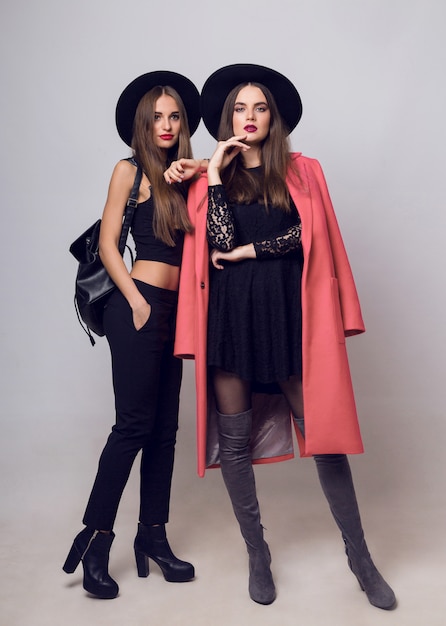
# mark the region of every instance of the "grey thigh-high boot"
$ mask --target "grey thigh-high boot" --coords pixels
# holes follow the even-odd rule
[[[378,571],[371,558],[365,540],[349,463],[346,455],[318,455],[314,456],[321,485],[330,507],[333,516],[341,532],[344,542],[350,568],[357,578],[361,588],[366,594],[370,603],[379,608],[389,610],[396,606],[396,599],[394,593]]]
[[[275,600],[276,592],[270,568],[271,558],[270,552],[267,544],[264,540],[256,491],[255,479],[252,465],[250,445],[252,422],[252,410],[230,416],[217,413],[221,470],[226,487],[231,500],[234,512],[240,526],[241,533],[245,541],[249,557],[249,592],[251,599],[258,603],[266,605],[271,603]]]

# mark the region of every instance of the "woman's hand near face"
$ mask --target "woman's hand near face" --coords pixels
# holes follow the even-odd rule
[[[221,184],[220,172],[225,169],[240,152],[245,152],[251,148],[242,141],[248,136],[244,135],[239,136],[235,136],[225,141],[218,142],[217,147],[209,162],[208,169],[208,181],[210,185]]]
[[[206,171],[208,162],[208,159],[202,159],[202,160],[182,158],[176,161],[173,161],[168,169],[164,173],[164,179],[168,184],[177,183],[190,179],[198,173]]]
[[[252,259],[256,258],[255,246],[251,243],[237,247],[228,252],[225,252],[214,249],[211,251],[210,258],[212,263],[215,268],[220,270],[224,269],[224,265],[220,261],[237,262],[247,259]]]

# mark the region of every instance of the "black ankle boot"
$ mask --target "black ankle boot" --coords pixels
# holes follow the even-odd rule
[[[348,460],[345,455],[316,455],[315,459],[321,485],[330,507],[333,517],[341,532],[344,542],[349,566],[359,582],[361,589],[365,592],[370,603],[378,608],[389,610],[395,608],[397,603],[394,592],[381,575],[374,564],[369,553],[365,540],[357,501]]]
[[[151,526],[139,523],[137,535],[134,542],[134,547],[137,569],[139,577],[147,577],[149,574],[149,558],[155,561],[162,571],[166,581],[171,582],[186,582],[194,579],[195,573],[193,565],[177,558],[173,553],[170,547],[166,536],[165,525]]]
[[[108,564],[111,545],[115,536],[113,532],[109,534],[104,533],[88,528],[84,528],[75,538],[71,549],[63,566],[63,570],[67,573],[73,573],[81,560],[84,572],[83,582],[83,586],[86,591],[102,599],[110,599],[114,598],[118,595],[119,589],[118,585],[110,576],[108,572]]]

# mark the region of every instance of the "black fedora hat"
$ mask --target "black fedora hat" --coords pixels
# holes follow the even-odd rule
[[[200,96],[196,87],[189,79],[182,75],[171,71],[154,71],[142,75],[133,80],[124,90],[119,98],[116,108],[116,124],[119,135],[127,145],[131,145],[133,130],[133,124],[137,107],[142,97],[153,88],[157,86],[169,86],[176,90],[180,96],[185,107],[187,116],[190,133],[191,136],[196,130],[200,121]]]
[[[238,85],[248,82],[254,82],[262,84],[268,88],[273,95],[280,112],[289,132],[295,128],[302,116],[302,103],[298,92],[292,83],[285,76],[274,70],[266,67],[254,64],[234,64],[218,69],[207,79],[203,87],[201,97],[201,108],[203,120],[207,129],[213,137],[217,139],[221,115],[224,103],[231,90]]]

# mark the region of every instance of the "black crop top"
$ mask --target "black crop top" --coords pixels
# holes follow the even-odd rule
[[[153,222],[154,208],[153,199],[152,195],[149,199],[137,205],[133,219],[132,226],[132,235],[135,243],[136,255],[136,260],[148,260],[161,262],[176,266],[180,266],[181,262],[184,234],[180,231],[176,231],[174,238],[175,242],[175,246],[171,247],[155,237],[153,230]]]

